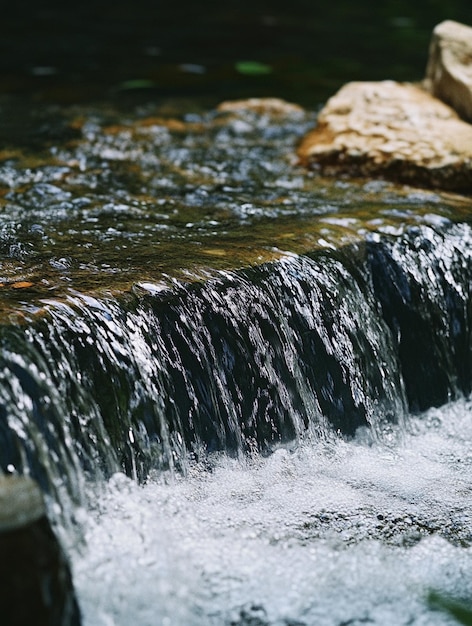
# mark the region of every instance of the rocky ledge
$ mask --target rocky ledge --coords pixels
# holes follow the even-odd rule
[[[319,115],[317,127],[306,136],[299,145],[298,152],[301,162],[307,166],[319,170],[325,175],[376,176],[417,185],[460,191],[464,193],[472,193],[472,125],[459,116],[467,117],[467,96],[472,100],[472,73],[470,67],[472,56],[472,29],[449,21],[436,26],[432,41],[426,79],[422,85],[402,84],[391,81],[349,83],[330,99]],[[463,104],[455,109],[445,102],[446,98],[453,105]]]

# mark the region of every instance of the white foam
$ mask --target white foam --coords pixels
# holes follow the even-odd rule
[[[73,566],[85,626],[195,626],[252,624],[329,626],[367,623],[385,626],[453,624],[446,615],[429,609],[426,598],[430,589],[472,599],[472,517],[470,507],[472,488],[472,403],[462,401],[412,420],[412,432],[393,446],[336,440],[330,443],[305,442],[294,452],[280,449],[267,459],[253,458],[243,463],[223,457],[214,460],[212,470],[193,464],[189,478],[166,482],[161,478],[140,487],[119,473],[107,484],[89,514],[85,526],[87,548],[73,552]]]

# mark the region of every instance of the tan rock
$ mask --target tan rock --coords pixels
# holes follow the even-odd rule
[[[425,84],[432,94],[450,105],[466,120],[472,121],[472,28],[456,22],[448,20],[441,23],[434,29],[430,47]]]
[[[318,126],[303,139],[297,151],[302,163],[308,166],[320,169],[324,174],[336,174],[343,173],[353,176],[382,176],[386,178],[416,184],[472,192],[472,126],[461,120],[452,108],[432,96],[422,88],[409,84],[401,84],[391,81],[349,83],[328,101],[318,118]]]
[[[221,112],[238,113],[245,111],[251,111],[258,114],[265,114],[276,117],[277,116],[283,117],[297,115],[303,113],[303,108],[296,104],[290,103],[284,100],[277,98],[251,98],[243,100],[225,101],[218,105],[217,110]]]
[[[22,476],[0,476],[0,533],[22,527],[36,521],[47,514],[42,494],[38,486],[32,479]]]

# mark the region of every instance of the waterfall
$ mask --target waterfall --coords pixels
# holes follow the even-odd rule
[[[75,501],[81,501],[85,479],[106,477],[120,470],[140,480],[157,471],[185,472],[189,460],[222,450],[233,456],[259,451],[265,454],[308,434],[325,440],[336,434],[349,438],[361,427],[374,439],[385,437],[391,423],[403,425],[408,410],[414,412],[471,393],[471,325],[472,233],[468,223],[445,223],[408,228],[404,233],[373,234],[360,243],[301,256],[289,255],[279,260],[243,270],[216,274],[203,281],[176,283],[173,289],[128,294],[119,301],[73,294],[65,301],[49,301],[34,323],[1,327],[0,402],[0,462],[3,472],[29,473],[38,480],[44,491],[60,502],[64,490]]]

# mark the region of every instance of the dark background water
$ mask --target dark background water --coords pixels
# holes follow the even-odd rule
[[[423,78],[431,29],[445,18],[471,23],[470,0],[387,0],[383,2],[338,0],[299,0],[263,2],[259,0],[176,2],[153,0],[100,0],[68,3],[61,0],[34,2],[11,1],[2,8],[0,48],[0,94],[27,95],[37,101],[69,103],[103,100],[123,101],[130,98],[198,98],[211,104],[225,98],[248,96],[281,96],[310,106],[322,101],[348,80],[392,79],[414,81]],[[242,61],[260,62],[268,67],[238,66]]]

